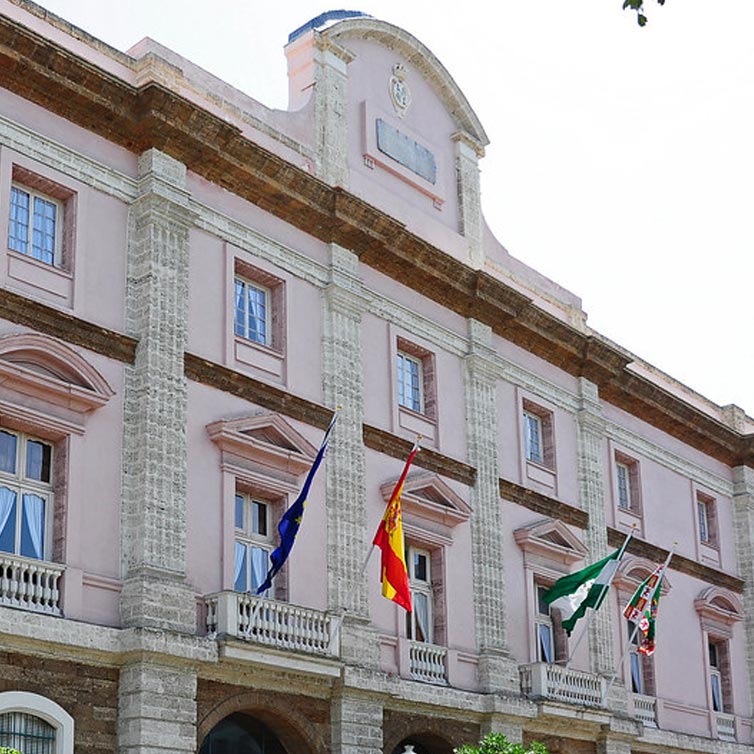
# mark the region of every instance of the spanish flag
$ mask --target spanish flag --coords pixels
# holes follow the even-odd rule
[[[411,596],[405,557],[401,507],[401,496],[405,480],[410,467],[419,449],[417,443],[412,450],[407,460],[401,476],[394,489],[372,543],[381,549],[381,575],[383,596],[401,606],[408,612],[412,611]]]

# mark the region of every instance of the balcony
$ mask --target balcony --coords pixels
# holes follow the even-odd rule
[[[60,583],[65,567],[61,565],[14,555],[7,553],[0,553],[0,605],[56,616],[62,616]]]
[[[409,661],[410,677],[414,680],[437,685],[447,685],[447,649],[444,647],[417,641],[409,641]]]
[[[642,722],[645,727],[657,728],[656,699],[655,697],[637,694],[632,695],[634,717]]]
[[[556,665],[544,663],[536,663],[520,667],[521,690],[523,695],[531,699],[555,701],[582,706],[599,708],[604,707],[603,698],[605,687],[604,679],[590,673],[566,668]]]
[[[229,636],[278,649],[318,655],[332,658],[339,656],[339,634],[340,620],[320,611],[271,600],[264,600],[251,594],[225,591],[205,597],[207,613],[206,625],[208,634]]]
[[[717,712],[715,715],[715,720],[717,731],[717,737],[723,741],[736,742],[735,718],[734,715]]]

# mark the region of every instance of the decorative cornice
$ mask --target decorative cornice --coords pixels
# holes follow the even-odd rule
[[[597,337],[587,335],[535,305],[531,299],[482,271],[472,269],[407,230],[401,223],[339,187],[332,187],[243,136],[241,129],[154,82],[135,87],[5,16],[0,21],[0,85],[98,135],[137,154],[154,147],[182,162],[189,170],[251,202],[323,242],[336,243],[357,253],[365,264],[412,287],[421,294],[463,316],[477,319],[492,327],[493,332],[575,376],[584,376],[599,385],[602,398],[728,465],[754,465],[754,434],[745,436],[627,368],[631,357]]]
[[[678,571],[708,583],[739,594],[743,593],[745,582],[740,578],[707,566],[674,552],[669,566],[670,570]],[[627,549],[628,553],[644,558],[658,564],[664,561],[668,554],[667,550],[635,537],[629,543]],[[608,544],[612,547],[619,548],[625,540],[625,534],[608,526]]]

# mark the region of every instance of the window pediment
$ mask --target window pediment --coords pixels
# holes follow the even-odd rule
[[[11,390],[81,413],[94,410],[105,404],[115,394],[104,377],[82,356],[66,344],[44,335],[29,333],[0,338],[0,385]]]
[[[453,527],[467,520],[471,513],[471,508],[453,489],[436,474],[423,472],[408,475],[405,481],[401,498],[403,513],[449,527]],[[383,498],[388,502],[398,480],[394,479],[383,484],[380,489]]]
[[[307,471],[316,457],[317,449],[285,420],[277,414],[271,413],[232,419],[221,420],[208,424],[206,428],[210,438],[221,450],[297,476]]]
[[[614,576],[614,584],[617,590],[633,594],[640,584],[653,573],[659,564],[645,558],[629,556],[624,556]],[[668,577],[668,568],[662,577],[661,596],[665,596],[673,587]]]
[[[570,530],[567,526],[559,520],[549,519],[540,520],[519,528],[514,533],[514,537],[517,543],[527,556],[538,556],[549,561],[553,561],[570,565],[585,558],[588,552],[587,548]]]
[[[701,619],[703,627],[712,633],[729,635],[732,625],[742,620],[744,616],[743,606],[738,597],[731,593],[718,587],[713,586],[703,589],[694,602],[694,606]]]

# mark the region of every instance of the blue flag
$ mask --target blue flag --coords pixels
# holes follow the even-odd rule
[[[271,565],[265,580],[259,587],[256,593],[261,594],[271,588],[272,580],[285,563],[291,551],[301,524],[311,484],[325,454],[331,432],[339,415],[336,411],[324,436],[319,450],[298,497],[283,515],[278,526],[280,538],[280,544],[270,555]]]

